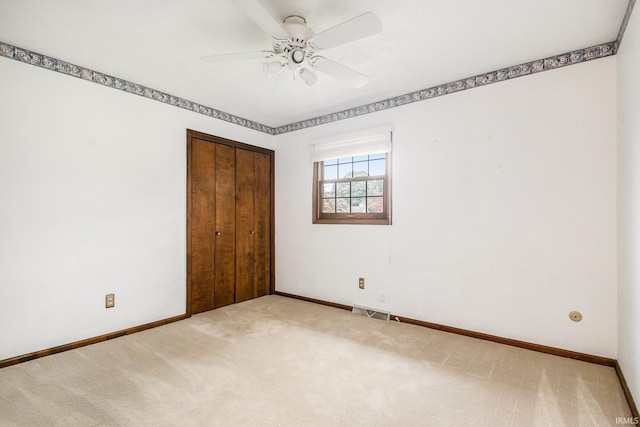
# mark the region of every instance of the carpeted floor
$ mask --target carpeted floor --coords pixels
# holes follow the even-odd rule
[[[616,417],[632,416],[613,368],[549,355],[410,325],[366,318],[341,310],[277,296],[269,296],[201,314],[183,321],[71,351],[0,369],[0,426],[88,426],[101,425],[136,426],[530,426],[595,426],[616,425]]]

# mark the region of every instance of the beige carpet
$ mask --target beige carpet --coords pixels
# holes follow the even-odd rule
[[[414,326],[361,317],[341,310],[276,296],[269,296],[202,314],[180,322],[71,351],[0,369],[0,426],[91,426],[95,425],[146,426],[590,426],[616,425],[616,417],[631,416],[614,369]]]

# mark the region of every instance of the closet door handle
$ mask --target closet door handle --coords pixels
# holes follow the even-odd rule
[[[254,230],[250,230],[250,234],[253,235],[255,234],[255,231]]]
[[[220,231],[216,231],[215,234],[217,236],[221,236],[221,232]]]

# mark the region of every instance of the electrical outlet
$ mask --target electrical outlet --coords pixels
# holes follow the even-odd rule
[[[105,297],[105,308],[113,308],[115,305],[115,294],[111,293],[112,294],[107,294]]]
[[[582,319],[582,315],[580,312],[576,311],[572,311],[569,313],[569,317],[572,321],[576,322],[580,322]]]
[[[365,289],[365,279],[363,278],[359,278],[359,288],[361,289]]]

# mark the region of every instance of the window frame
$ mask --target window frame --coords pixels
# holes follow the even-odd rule
[[[391,189],[391,152],[378,154],[385,154],[385,175],[377,175],[376,177],[383,180],[383,213],[322,213],[322,187],[325,182],[323,179],[324,167],[324,161],[318,161],[313,163],[312,219],[312,224],[352,224],[375,225],[391,225],[392,221],[391,208],[392,204]],[[366,181],[370,176],[365,177],[357,177],[328,180],[332,183]],[[370,156],[377,153],[369,153]]]

